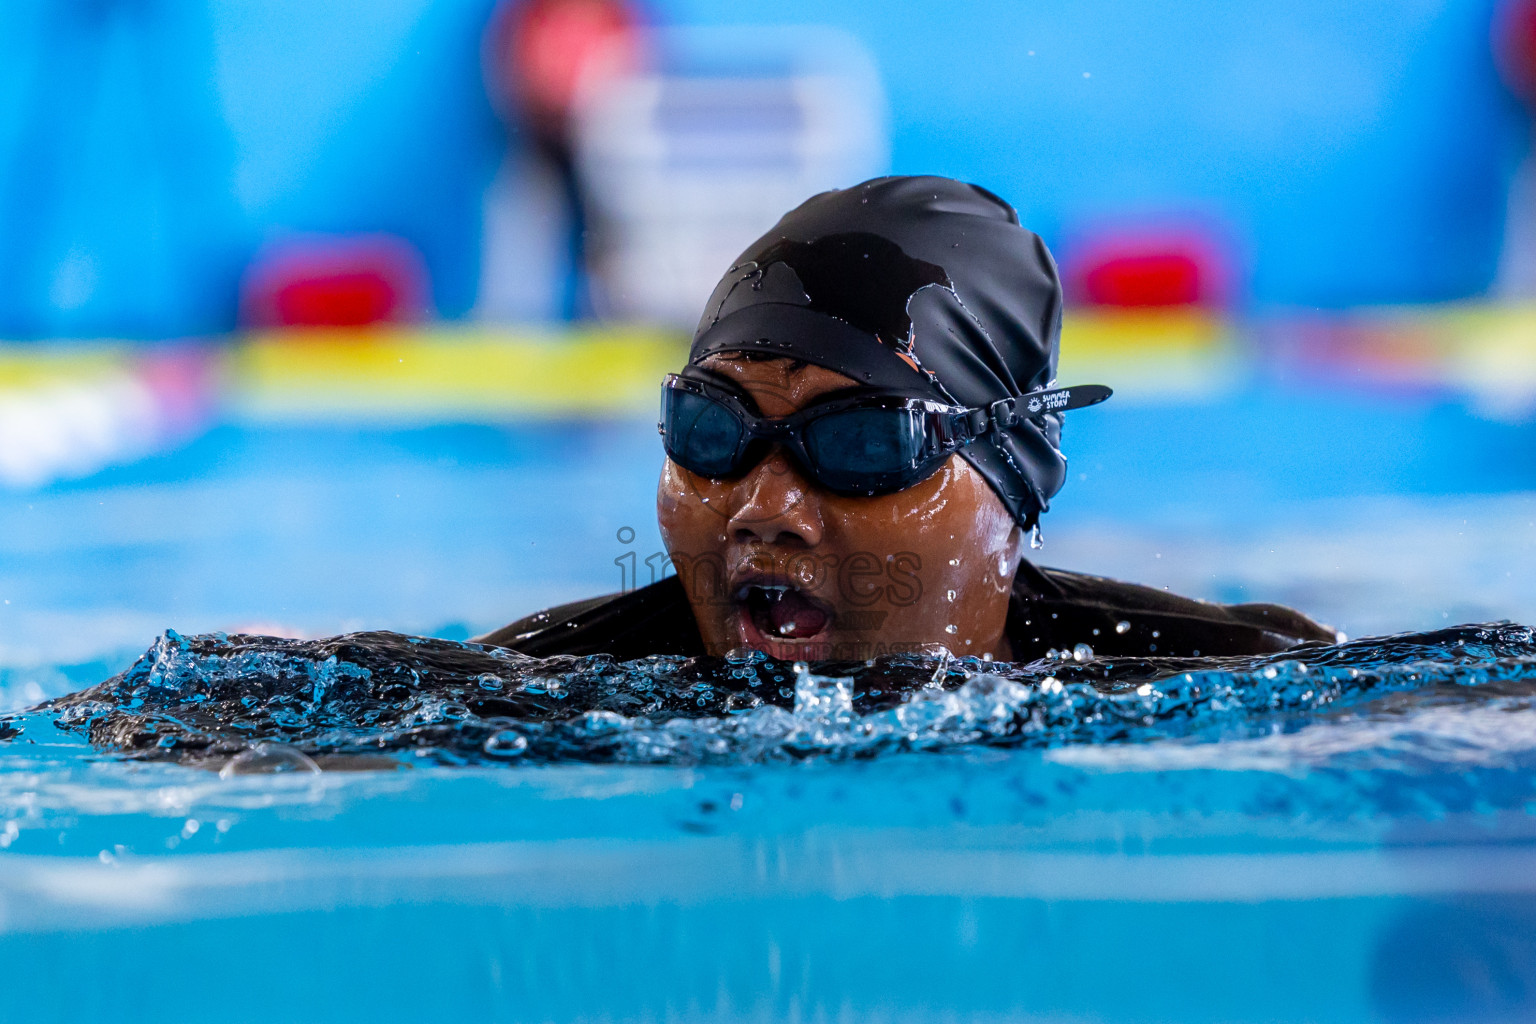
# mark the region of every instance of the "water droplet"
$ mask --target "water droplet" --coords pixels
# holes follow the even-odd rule
[[[945,626],[945,632],[952,635],[958,633],[958,628],[955,624],[950,624]]]
[[[796,662],[794,666],[796,675],[796,684],[794,690],[794,714],[799,715],[808,715],[818,718],[833,718],[841,721],[851,719],[853,712],[852,702],[853,684],[851,679],[838,677],[826,678],[813,676],[806,662]]]
[[[1073,649],[1072,654],[1073,660],[1080,663],[1088,661],[1093,659],[1094,655],[1093,649],[1087,643],[1078,643]]]
[[[946,592],[946,597],[947,601],[952,602],[956,600],[957,592],[951,589]]]
[[[956,567],[960,565],[960,560],[957,558],[951,558],[948,563],[952,567]]]
[[[1127,621],[1122,621],[1116,622],[1115,631],[1118,634],[1123,634],[1129,631],[1132,625]]]
[[[1038,550],[1042,548],[1044,544],[1042,531],[1038,523],[1032,527],[1030,537],[1030,545],[1032,549]]]

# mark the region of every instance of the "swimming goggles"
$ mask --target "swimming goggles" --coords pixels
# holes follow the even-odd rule
[[[775,443],[784,447],[813,482],[837,494],[870,496],[901,491],[932,475],[952,453],[994,430],[1004,430],[1027,418],[1096,404],[1110,397],[1110,388],[1092,385],[1037,391],[973,409],[863,388],[836,392],[784,418],[763,418],[745,393],[690,376],[668,375],[663,383],[660,429],[667,455],[676,464],[698,475],[719,479],[737,479],[759,464]]]

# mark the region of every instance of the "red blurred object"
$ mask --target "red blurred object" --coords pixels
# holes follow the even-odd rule
[[[401,239],[384,234],[341,238],[312,238],[286,242],[262,252],[248,269],[242,288],[242,322],[247,326],[363,326],[368,324],[420,321],[427,313],[428,275],[417,250]]]
[[[1188,254],[1170,252],[1112,258],[1089,269],[1085,276],[1085,297],[1091,304],[1129,307],[1188,305],[1200,304],[1203,296],[1201,268]]]
[[[1202,235],[1186,232],[1100,235],[1072,249],[1066,272],[1067,287],[1077,301],[1100,306],[1133,308],[1187,306],[1219,306],[1227,301],[1231,277],[1230,264],[1221,247]]]
[[[1499,9],[1493,23],[1493,45],[1497,62],[1503,77],[1511,89],[1527,101],[1536,104],[1536,0],[1507,0]]]
[[[486,65],[493,97],[507,113],[519,113],[543,139],[564,144],[578,89],[588,76],[615,76],[630,72],[643,65],[643,22],[635,6],[622,0],[504,0],[493,16],[486,38]]]

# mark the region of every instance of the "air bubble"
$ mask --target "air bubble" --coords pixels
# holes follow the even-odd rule
[[[247,774],[265,774],[287,772],[320,773],[321,769],[315,761],[302,751],[290,745],[272,742],[263,742],[234,756],[220,769],[219,776],[223,778]]]
[[[526,737],[516,732],[509,730],[504,730],[496,733],[487,738],[483,746],[483,750],[487,755],[498,758],[515,758],[520,757],[526,753],[529,745]]]

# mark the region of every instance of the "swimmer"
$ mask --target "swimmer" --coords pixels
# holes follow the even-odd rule
[[[675,573],[648,587],[548,609],[476,639],[533,655],[720,655],[747,647],[783,660],[856,660],[943,647],[956,654],[1022,662],[1085,645],[1101,657],[1264,654],[1335,635],[1297,612],[1272,604],[1215,605],[1132,584],[1033,564],[1028,557],[1040,518],[1067,477],[1060,441],[1062,419],[1110,396],[1097,385],[1055,386],[1063,294],[1053,258],[1007,203],[982,188],[939,177],[888,177],[813,197],[787,215],[738,259],[709,298],[685,368],[663,382],[661,432],[667,459],[658,486],[658,523]]]

